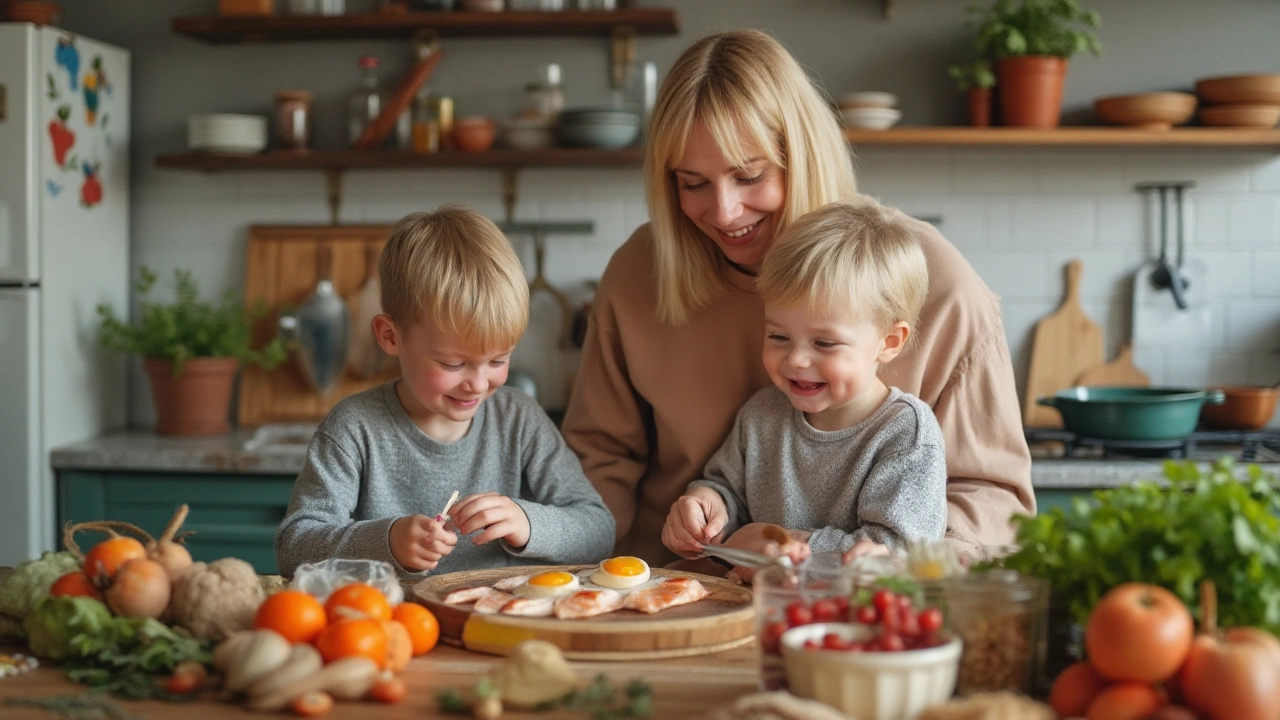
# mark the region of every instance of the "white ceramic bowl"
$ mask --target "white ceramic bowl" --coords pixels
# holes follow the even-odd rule
[[[902,115],[899,110],[891,108],[841,108],[841,114],[849,128],[876,130],[888,130],[900,120]]]
[[[547,148],[554,144],[556,127],[554,119],[538,117],[534,118],[512,117],[505,122],[503,132],[506,143],[512,148],[529,150]]]
[[[954,692],[962,647],[959,638],[937,647],[897,652],[862,652],[827,650],[807,650],[802,646],[810,639],[820,642],[827,633],[835,633],[846,641],[863,641],[873,636],[873,630],[867,626],[853,623],[818,623],[791,628],[781,636],[783,658],[790,692],[801,697],[815,700],[834,707],[856,720],[897,720],[913,718],[931,706],[946,702]]]
[[[892,93],[880,91],[864,91],[845,94],[837,103],[841,109],[850,108],[895,108],[898,102],[897,96]]]

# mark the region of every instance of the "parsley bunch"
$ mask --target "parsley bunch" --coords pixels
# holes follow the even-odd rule
[[[100,628],[84,629],[71,639],[77,658],[64,665],[70,680],[123,697],[132,698],[156,697],[171,700],[190,700],[194,696],[176,696],[166,692],[155,682],[156,675],[170,674],[179,663],[190,660],[208,665],[211,661],[210,644],[175,630],[157,620],[150,618],[115,617]]]
[[[1252,464],[1242,470],[1228,457],[1203,470],[1194,462],[1165,462],[1165,482],[1140,481],[1128,486],[1095,492],[1089,500],[1077,499],[1069,511],[1057,508],[1035,517],[1016,516],[1018,551],[1001,562],[1005,567],[1045,579],[1068,606],[1072,619],[1083,625],[1098,599],[1113,586],[1132,581],[1159,585],[1176,593],[1195,614],[1199,614],[1198,587],[1201,580],[1213,580],[1218,589],[1221,626],[1255,626],[1280,634],[1280,495],[1276,478]]]

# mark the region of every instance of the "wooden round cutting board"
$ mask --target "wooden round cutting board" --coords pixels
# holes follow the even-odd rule
[[[755,623],[751,589],[720,578],[659,568],[652,569],[653,577],[690,577],[700,581],[710,595],[695,603],[670,608],[651,615],[631,610],[620,610],[580,620],[565,620],[552,617],[536,618],[473,613],[470,605],[447,605],[441,598],[455,590],[490,584],[509,577],[557,569],[574,573],[594,566],[522,566],[498,569],[467,571],[426,578],[412,586],[410,595],[437,615],[442,641],[480,652],[505,655],[524,640],[539,639],[553,643],[571,660],[636,660],[687,656],[716,652],[749,643],[754,637]]]

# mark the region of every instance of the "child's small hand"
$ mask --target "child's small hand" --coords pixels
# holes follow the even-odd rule
[[[473,545],[481,545],[501,538],[514,548],[523,548],[528,542],[531,531],[527,515],[511,498],[491,492],[465,496],[450,509],[452,525],[462,534],[468,534],[484,528],[484,532],[472,539]]]
[[[701,554],[699,543],[711,544],[722,540],[722,531],[728,520],[727,509],[721,496],[714,490],[702,486],[693,488],[679,498],[671,507],[662,532],[662,542],[672,551],[686,558],[696,557]]]
[[[848,564],[857,558],[862,557],[888,555],[891,550],[886,546],[867,539],[863,539],[856,542],[842,557],[842,564]]]
[[[772,557],[788,556],[796,565],[807,559],[811,554],[811,549],[808,544],[809,532],[800,530],[785,530],[789,540],[781,544],[771,537],[779,526],[768,523],[751,523],[744,526],[725,541],[724,546],[748,550]],[[744,582],[750,583],[757,569],[735,566],[734,570]]]
[[[457,535],[445,528],[445,523],[423,515],[399,517],[391,526],[388,540],[393,557],[404,568],[412,572],[418,572],[435,569],[442,558],[451,552],[457,541]]]

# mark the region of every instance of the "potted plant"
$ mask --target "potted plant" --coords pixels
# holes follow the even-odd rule
[[[270,370],[286,358],[285,345],[275,338],[256,351],[251,344],[251,323],[266,311],[261,305],[248,315],[230,290],[218,304],[200,300],[197,283],[189,271],[174,271],[174,299],[168,304],[147,299],[157,280],[156,274],[143,265],[136,289],[139,300],[138,320],[132,325],[117,317],[110,305],[97,306],[101,329],[100,342],[106,349],[141,355],[152,389],[159,434],[206,435],[229,431],[229,407],[235,373],[242,362],[254,363]]]
[[[975,31],[975,45],[980,57],[992,60],[1000,89],[1000,107],[1003,124],[1024,127],[1054,128],[1059,125],[1063,86],[1069,57],[1084,51],[1100,57],[1102,47],[1092,31],[1099,26],[1100,18],[1095,11],[1083,9],[1076,0],[994,0],[990,6],[970,6],[967,11],[973,16],[971,23]]]
[[[987,127],[991,125],[991,96],[996,80],[989,61],[981,59],[962,64],[953,65],[948,68],[948,74],[956,83],[958,90],[966,94],[969,123],[975,127]]]

